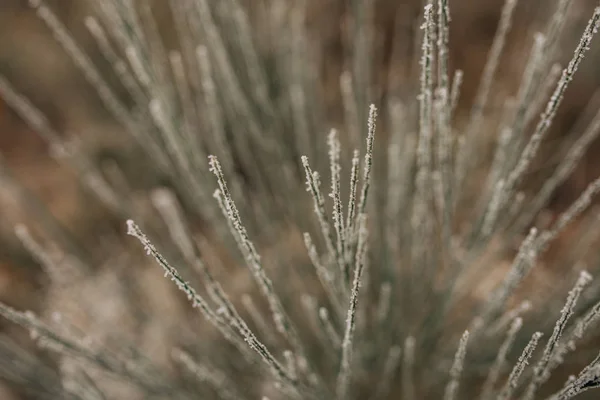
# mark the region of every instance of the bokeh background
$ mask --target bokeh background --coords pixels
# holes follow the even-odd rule
[[[121,128],[105,111],[95,93],[54,40],[50,32],[38,19],[25,0],[1,0],[0,5],[0,72],[44,112],[56,130],[69,137],[83,137],[91,152],[98,158],[119,154],[119,149],[128,145]],[[50,155],[46,144],[0,98],[0,158],[8,171],[48,208],[83,243],[100,253],[107,248],[95,245],[104,232],[124,230],[123,224],[82,190],[73,172],[59,165]],[[373,74],[378,100],[389,95],[414,96],[414,54],[420,50],[414,36],[415,28],[420,25],[421,1],[374,0]],[[503,0],[451,0],[452,21],[450,33],[451,69],[463,69],[465,76],[457,120],[468,115],[488,50],[494,36]],[[548,138],[526,178],[526,189],[539,187],[540,179],[557,164],[564,152],[600,108],[600,47],[597,40],[571,85]],[[324,113],[334,126],[342,119],[339,88],[339,75],[347,66],[350,42],[347,35],[349,16],[348,2],[340,0],[305,0],[308,8],[306,19],[311,41],[319,57],[322,84],[325,89]],[[18,308],[37,310],[44,303],[45,284],[35,263],[14,237],[13,225],[31,218],[6,190],[0,187],[0,300]],[[548,0],[521,0],[517,7],[516,16],[493,88],[494,97],[503,98],[515,92],[535,33],[543,29],[551,11]],[[88,2],[72,0],[48,0],[47,4],[56,12],[82,47],[112,82],[117,82],[82,22],[91,11]],[[600,143],[595,143],[574,173],[559,189],[541,218],[550,218],[570,204],[592,179],[600,175]],[[596,0],[579,0],[574,2],[561,42],[562,51],[557,61],[563,64],[569,59]],[[153,3],[166,44],[176,41],[168,6],[158,0]],[[260,10],[268,0],[244,0],[257,29],[261,29]],[[546,257],[551,257],[571,245],[568,231]],[[0,319],[0,329],[22,335],[21,331]],[[267,57],[274,51],[267,38],[261,45],[261,52]],[[561,276],[561,271],[550,271],[550,280]],[[502,107],[501,103],[493,100],[489,107]],[[0,391],[0,399],[9,397]],[[481,134],[496,134],[493,130]]]

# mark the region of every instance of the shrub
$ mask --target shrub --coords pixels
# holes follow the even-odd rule
[[[0,375],[15,389],[36,398],[97,399],[119,398],[328,399],[396,398],[569,399],[600,385],[600,359],[587,351],[594,343],[599,306],[598,288],[584,267],[597,264],[597,221],[575,225],[569,253],[543,258],[550,245],[588,209],[600,187],[600,178],[592,182],[561,215],[544,224],[538,217],[600,132],[600,116],[596,116],[537,189],[523,184],[556,115],[564,96],[598,29],[600,8],[595,9],[567,66],[552,65],[571,1],[559,0],[545,31],[536,35],[516,95],[498,100],[493,88],[515,12],[517,0],[506,0],[470,112],[462,119],[457,114],[463,72],[450,70],[448,0],[426,1],[421,29],[420,73],[416,102],[378,87],[370,63],[373,10],[367,1],[352,3],[352,57],[339,82],[345,126],[320,135],[328,126],[314,47],[305,25],[305,5],[274,0],[263,4],[264,27],[253,26],[247,9],[236,0],[185,0],[168,2],[178,44],[172,46],[157,15],[160,4],[119,0],[95,2],[96,13],[84,21],[109,71],[87,54],[43,0],[29,2],[124,132],[110,157],[102,157],[82,138],[67,140],[32,102],[0,75],[0,95],[48,144],[54,158],[75,171],[83,187],[115,217],[127,223],[128,238],[113,232],[103,234],[96,250],[82,244],[2,166],[3,191],[20,200],[31,220],[14,228],[17,236],[51,281],[39,315],[1,304],[0,315],[28,330],[43,351],[24,350],[7,335],[0,340]],[[565,278],[551,280],[552,292],[526,280],[537,264],[557,264]],[[152,258],[201,313],[202,319],[149,267]],[[271,34],[272,45],[265,50],[260,27]],[[140,242],[150,258],[139,257],[134,238]],[[329,171],[328,197],[319,172]],[[502,101],[501,111],[490,105]]]

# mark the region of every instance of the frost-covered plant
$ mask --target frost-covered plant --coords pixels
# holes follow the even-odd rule
[[[29,330],[33,339],[53,357],[30,353],[5,336],[0,339],[0,375],[13,387],[35,398],[94,399],[387,399],[569,399],[600,385],[600,357],[591,353],[600,307],[600,292],[587,271],[598,264],[596,219],[573,228],[579,238],[576,253],[556,257],[567,278],[551,281],[557,294],[526,281],[549,247],[587,209],[600,189],[600,178],[592,182],[564,213],[549,223],[533,227],[556,188],[564,182],[600,132],[600,113],[565,153],[553,172],[533,194],[523,192],[523,183],[599,25],[600,8],[595,9],[567,66],[552,65],[571,1],[559,0],[545,31],[536,35],[517,93],[498,112],[491,109],[492,89],[518,1],[506,0],[472,108],[464,121],[456,117],[463,72],[449,72],[449,0],[426,0],[421,29],[420,75],[416,102],[388,94],[378,107],[369,63],[372,4],[353,2],[353,51],[350,68],[339,77],[345,127],[334,129],[325,117],[316,58],[305,25],[303,3],[274,0],[263,3],[260,14],[273,41],[271,58],[265,57],[247,10],[236,0],[173,0],[168,2],[179,44],[171,48],[163,41],[155,10],[148,1],[112,0],[93,2],[97,12],[84,21],[122,90],[116,90],[43,0],[29,2],[127,135],[115,161],[98,160],[82,143],[66,140],[25,96],[0,74],[0,95],[48,143],[54,157],[76,171],[84,187],[127,226],[129,237],[107,236],[101,251],[85,248],[2,165],[0,177],[5,192],[20,200],[36,228],[16,225],[16,236],[47,273],[51,284],[40,316],[0,304],[0,315]],[[151,257],[200,312],[202,319],[154,272],[160,269],[146,267]],[[139,257],[134,238],[140,242],[150,258]],[[511,261],[507,262],[514,241],[521,242]]]

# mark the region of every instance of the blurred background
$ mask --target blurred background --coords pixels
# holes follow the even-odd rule
[[[121,149],[130,145],[121,128],[103,107],[96,94],[25,0],[1,0],[0,5],[0,73],[42,110],[58,132],[69,138],[84,138],[83,144],[97,159],[119,157]],[[2,174],[9,174],[36,198],[47,205],[54,216],[67,227],[79,241],[94,251],[101,252],[108,248],[97,242],[104,232],[125,231],[123,222],[84,191],[73,172],[58,164],[51,156],[45,142],[22,121],[0,98],[0,157]],[[376,88],[374,101],[378,102],[392,95],[409,98],[418,84],[414,60],[420,49],[415,33],[421,23],[422,1],[373,0],[375,13],[373,17],[372,79]],[[486,57],[496,30],[503,0],[451,0],[450,54],[451,70],[462,69],[465,77],[458,110],[458,123],[468,115]],[[345,68],[352,43],[348,40],[349,2],[341,0],[304,0],[307,4],[306,22],[311,43],[318,57],[320,81],[325,93],[323,113],[332,127],[339,125],[342,118],[339,78]],[[570,87],[551,132],[533,166],[526,176],[525,189],[539,187],[540,179],[555,167],[568,147],[600,108],[600,48],[596,41]],[[14,236],[13,225],[33,218],[5,188],[0,188],[0,300],[20,309],[38,310],[44,299],[44,281],[38,278],[39,269]],[[492,91],[494,95],[490,107],[502,108],[499,101],[516,92],[535,32],[543,29],[553,8],[546,6],[548,0],[521,0],[517,6],[514,23]],[[111,83],[116,83],[116,78],[84,25],[84,18],[92,12],[87,1],[65,0],[46,0],[47,5],[52,8]],[[574,173],[555,193],[548,208],[539,218],[550,218],[561,211],[577,197],[591,180],[600,175],[600,143],[594,143]],[[560,48],[564,50],[556,61],[563,65],[569,58],[597,0],[577,0],[569,15]],[[169,8],[164,1],[154,0],[153,10],[168,47],[177,41]],[[263,28],[263,10],[269,0],[243,0],[258,32]],[[267,34],[260,36],[260,52],[267,58],[276,51]],[[569,243],[569,231],[551,251],[561,252],[561,242]],[[142,171],[138,184],[144,186],[143,166],[136,165],[135,170]],[[0,329],[17,329],[0,319]],[[495,135],[495,128],[481,134]]]

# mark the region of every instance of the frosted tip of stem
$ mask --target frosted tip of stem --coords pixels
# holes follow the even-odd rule
[[[128,219],[126,222],[127,226],[127,234],[132,236],[137,237],[139,236],[139,228],[136,224],[132,219]]]
[[[162,116],[162,106],[160,100],[156,98],[154,98],[150,100],[149,105],[149,109],[154,113],[157,115]]]
[[[87,28],[91,30],[97,30],[99,27],[99,25],[97,21],[94,17],[90,16],[86,16],[85,18],[84,16],[84,23]]]
[[[516,330],[522,327],[523,321],[524,320],[520,317],[516,317],[513,323],[514,330]]]
[[[202,45],[196,47],[196,52],[199,56],[203,57],[207,57],[208,53],[206,46]]]
[[[15,225],[14,230],[15,233],[17,237],[21,238],[26,235],[28,235],[29,230],[28,229],[24,224],[20,223],[19,223]]]
[[[217,157],[213,155],[210,155],[208,156],[210,168],[210,172],[216,173],[220,166]]]
[[[182,56],[180,52],[176,51],[170,51],[168,54],[169,60],[173,63],[181,63],[182,61]]]
[[[165,206],[171,204],[172,195],[171,194],[168,188],[157,188],[153,189],[150,195],[152,200],[155,205],[161,206]]]
[[[369,120],[368,118],[369,127],[374,128],[375,121],[377,117],[378,113],[378,111],[377,107],[373,104],[371,104],[369,108]]]
[[[585,283],[589,283],[593,278],[593,276],[586,270],[584,270],[580,272],[580,280]]]
[[[322,307],[319,310],[319,314],[321,318],[326,319],[328,318],[328,312],[326,308]]]

